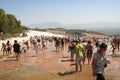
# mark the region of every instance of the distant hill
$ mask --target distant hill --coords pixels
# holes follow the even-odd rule
[[[34,24],[28,25],[28,27],[33,28],[41,28],[41,29],[45,28],[43,29],[48,28],[58,28],[73,29],[78,29],[89,30],[87,31],[91,30],[89,31],[95,31],[103,33],[112,34],[120,34],[119,30],[120,32],[120,23],[114,23],[104,22],[100,22],[85,24],[81,23],[79,24],[69,25],[65,25],[55,22],[49,22],[51,23],[46,23]]]
[[[120,23],[114,23],[100,22],[95,22],[97,23],[83,24],[77,24],[70,26],[73,27],[73,26],[78,29],[83,29],[95,31],[103,33],[114,34],[120,34],[119,32],[120,30]]]

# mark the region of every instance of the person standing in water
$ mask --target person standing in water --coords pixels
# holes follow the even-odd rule
[[[39,46],[38,42],[35,42],[34,47],[36,54],[37,56],[39,53]]]
[[[82,43],[82,44],[84,48],[83,57],[83,65],[85,63],[86,57],[86,53],[85,48],[86,50],[87,43],[84,39]]]
[[[92,57],[93,51],[93,47],[90,40],[89,42],[88,40],[88,43],[86,47],[85,52],[87,53],[88,65],[90,64]]]
[[[73,41],[69,44],[68,51],[69,52],[71,53],[71,61],[74,61],[74,56],[76,52],[75,51],[75,45],[76,45],[74,41]]]
[[[17,60],[18,61],[20,57],[20,46],[18,42],[16,41],[18,40],[14,40],[14,45],[13,46],[14,50]]]
[[[11,54],[11,50],[12,46],[9,40],[8,40],[6,44],[7,52],[8,55]]]
[[[2,43],[2,47],[1,50],[3,51],[3,55],[4,57],[7,52],[6,46],[5,43]]]
[[[92,62],[92,68],[93,76],[97,76],[96,80],[105,80],[105,78],[103,74],[104,73],[104,69],[109,62],[110,65],[110,61],[108,61],[105,57],[106,52],[107,48],[107,45],[104,43],[102,43],[102,45],[101,43],[99,47],[101,48],[94,54]]]
[[[78,71],[78,65],[80,68],[80,72],[82,72],[82,66],[81,62],[83,61],[83,56],[84,48],[82,44],[80,43],[78,42],[80,41],[76,41],[76,46],[75,47],[76,53],[76,57],[75,61],[76,71]]]

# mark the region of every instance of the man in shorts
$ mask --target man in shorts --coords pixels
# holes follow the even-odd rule
[[[14,44],[13,46],[14,50],[17,60],[17,62],[20,56],[20,46],[17,42],[17,39],[16,41],[15,39]]]
[[[80,68],[80,72],[82,72],[82,67],[81,62],[83,59],[83,53],[84,49],[82,48],[84,48],[82,44],[80,43],[78,42],[80,41],[76,41],[76,47],[75,45],[76,55],[75,63],[76,65],[76,71],[78,71],[78,64]]]

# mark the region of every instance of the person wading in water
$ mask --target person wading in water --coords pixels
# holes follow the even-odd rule
[[[100,50],[99,50],[94,54],[92,62],[92,68],[93,76],[97,76],[96,80],[105,80],[105,78],[103,74],[104,73],[104,69],[107,65],[107,63],[110,64],[110,60],[109,62],[105,57],[106,52],[107,48],[107,45],[104,43],[103,42],[100,46]]]

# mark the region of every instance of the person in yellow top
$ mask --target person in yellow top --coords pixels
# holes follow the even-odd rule
[[[76,65],[76,71],[78,71],[78,64],[80,67],[80,72],[82,72],[82,67],[81,62],[83,59],[83,54],[84,48],[82,44],[78,41],[76,41],[76,47],[75,45],[76,55],[75,63]]]

